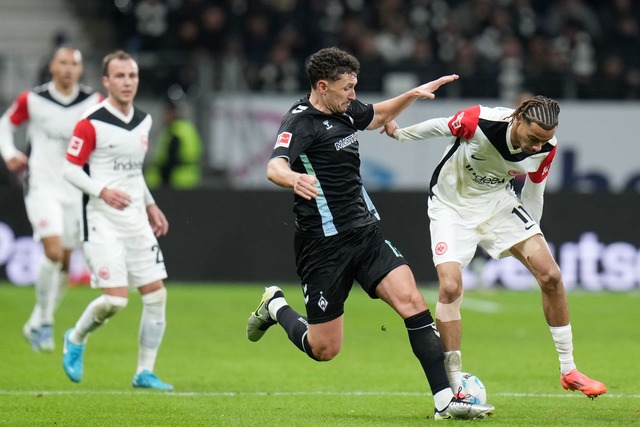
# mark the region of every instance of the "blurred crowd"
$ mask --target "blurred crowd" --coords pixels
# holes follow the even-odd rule
[[[298,92],[307,90],[308,83],[304,74],[304,62],[308,55],[322,47],[339,46],[356,55],[361,63],[358,90],[377,92],[393,89],[394,84],[423,82],[443,74],[457,73],[462,76],[458,83],[449,86],[443,96],[512,99],[523,91],[564,99],[640,99],[640,3],[632,0],[267,0],[115,0],[110,15],[120,38],[118,44],[135,53],[160,52],[167,58],[174,58],[177,65],[168,77],[186,88],[196,83],[199,64],[210,64],[211,89],[248,90],[260,92]]]

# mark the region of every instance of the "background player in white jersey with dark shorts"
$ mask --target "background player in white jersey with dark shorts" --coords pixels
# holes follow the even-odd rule
[[[472,259],[479,244],[494,259],[513,256],[522,262],[534,276],[541,289],[543,311],[559,355],[562,386],[568,390],[578,390],[593,398],[606,392],[605,385],[580,373],[574,363],[572,334],[567,300],[560,270],[550,251],[538,223],[542,215],[543,195],[547,175],[556,152],[556,133],[560,109],[556,101],[542,96],[536,96],[523,101],[517,109],[476,106],[460,111],[452,117],[432,119],[401,129],[392,121],[385,126],[386,133],[401,142],[439,137],[452,137],[443,157],[432,175],[428,210],[433,258],[439,281],[439,296],[436,308],[436,320],[445,350],[446,364],[451,386],[456,391],[461,384],[461,335],[462,329],[460,309],[463,293],[462,270]],[[511,180],[517,176],[526,176],[520,196],[512,189]]]
[[[104,57],[102,82],[108,93],[107,99],[87,112],[77,124],[67,149],[67,161],[64,167],[64,177],[84,192],[88,199],[84,207],[83,238],[83,250],[92,274],[91,281],[92,287],[100,288],[103,294],[88,305],[73,328],[69,329],[64,336],[63,368],[72,382],[81,382],[83,375],[83,356],[88,335],[127,305],[129,288],[135,288],[140,292],[143,305],[140,326],[138,364],[132,383],[134,387],[170,390],[174,387],[162,381],[154,374],[155,361],[165,330],[167,293],[162,281],[167,277],[164,261],[157,239],[168,232],[168,221],[155,203],[143,177],[142,168],[152,122],[151,116],[133,105],[139,82],[138,64],[126,52],[117,51]]]
[[[355,89],[360,64],[353,56],[337,48],[326,48],[310,56],[306,68],[311,87],[311,94],[296,102],[283,118],[272,156],[267,168],[267,177],[276,184],[293,189],[295,196],[296,233],[294,244],[296,262],[304,296],[307,317],[303,317],[288,305],[280,288],[273,286],[266,289],[260,304],[248,320],[247,335],[251,341],[258,341],[268,328],[277,323],[286,331],[292,343],[314,360],[325,361],[333,359],[341,349],[343,338],[344,306],[355,280],[371,298],[383,300],[401,316],[407,329],[411,347],[426,376],[433,395],[436,419],[476,419],[490,415],[494,409],[492,405],[473,405],[455,398],[449,385],[444,365],[443,347],[428,307],[415,282],[412,272],[403,256],[377,228],[378,215],[361,182],[358,131],[379,128],[397,116],[417,99],[433,99],[433,93],[442,85],[457,79],[457,75],[444,76],[391,99],[374,104],[365,104],[356,99]]]
[[[16,173],[28,168],[25,184],[25,205],[35,238],[43,241],[44,255],[35,284],[36,302],[30,317],[22,330],[34,350],[52,351],[54,347],[53,331],[54,311],[61,298],[68,279],[68,270],[72,249],[80,244],[81,192],[63,179],[62,174],[66,147],[77,121],[84,111],[102,101],[103,97],[92,89],[78,83],[83,71],[81,51],[65,46],[57,49],[49,65],[52,80],[48,83],[22,93],[0,119],[0,151],[10,171]],[[14,131],[24,123],[28,123],[27,134],[29,146],[29,158],[17,149],[14,143]]]

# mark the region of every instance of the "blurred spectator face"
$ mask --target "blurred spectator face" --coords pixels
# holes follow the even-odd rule
[[[624,70],[624,64],[622,60],[619,56],[609,56],[603,60],[603,73],[607,78],[614,79],[619,79],[623,78]]]
[[[207,32],[219,32],[224,30],[226,22],[226,17],[224,11],[220,7],[216,6],[209,6],[204,10],[202,17],[202,23],[203,29]]]
[[[247,30],[250,35],[254,38],[260,39],[268,36],[269,28],[269,23],[266,17],[258,15],[253,15],[248,19],[247,26]]]
[[[428,39],[422,38],[417,40],[416,41],[414,47],[414,51],[412,59],[418,61],[428,61],[432,58],[433,54],[432,45]]]
[[[520,42],[517,38],[513,37],[509,37],[504,40],[502,46],[502,53],[503,57],[510,58],[519,58],[521,55],[521,46]]]
[[[199,27],[195,22],[191,21],[185,21],[180,24],[178,31],[178,37],[181,46],[187,48],[191,48],[195,46],[199,37]]]

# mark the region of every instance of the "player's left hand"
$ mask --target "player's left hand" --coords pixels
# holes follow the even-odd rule
[[[419,99],[434,99],[435,97],[434,92],[443,85],[455,81],[460,77],[456,74],[451,74],[439,78],[430,82],[424,84],[415,88],[416,94]]]
[[[156,237],[164,236],[168,233],[169,225],[168,221],[163,213],[156,204],[148,205],[146,209],[152,229]]]

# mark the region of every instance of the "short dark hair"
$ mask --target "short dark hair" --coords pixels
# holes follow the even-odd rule
[[[125,60],[132,59],[131,55],[126,52],[122,50],[118,50],[107,55],[103,58],[102,65],[102,76],[108,76],[108,68],[111,61],[116,59],[119,60]]]
[[[517,117],[521,117],[528,124],[535,123],[545,130],[551,130],[558,126],[558,119],[560,108],[558,104],[555,100],[539,95],[537,95],[522,102],[522,103],[510,116],[512,123]]]
[[[55,48],[51,57],[51,60],[54,60],[57,55],[60,51],[67,50],[71,50],[80,54],[80,62],[82,62],[82,54],[80,50],[75,46],[69,43],[63,43],[65,44],[61,44]]]
[[[312,88],[314,88],[320,80],[338,81],[342,74],[352,74],[357,76],[360,70],[360,65],[358,60],[351,54],[336,47],[328,47],[320,50],[309,57],[305,66],[306,72]]]

